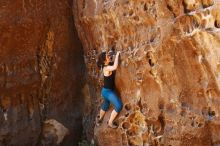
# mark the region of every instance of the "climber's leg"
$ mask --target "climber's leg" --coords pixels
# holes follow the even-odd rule
[[[110,103],[108,100],[104,99],[103,103],[102,103],[99,115],[99,119],[102,120],[107,110],[109,109]]]
[[[103,119],[106,112],[109,108],[110,104],[109,100],[107,98],[109,90],[108,90],[104,88],[102,90],[102,96],[104,101],[103,102],[101,106],[101,108],[99,114],[96,118],[96,125],[99,126],[101,125]]]
[[[101,125],[99,124],[101,124],[105,114],[108,109],[109,109],[110,103],[107,98],[108,94],[108,91],[110,91],[104,88],[102,90],[102,96],[104,101],[103,102],[101,106],[101,108],[99,114],[96,118],[96,125],[99,126]]]
[[[116,128],[118,127],[114,125],[113,122],[115,118],[116,118],[118,114],[121,110],[123,105],[120,99],[112,89],[108,97],[108,100],[111,101],[109,102],[113,104],[115,109],[112,111],[110,118],[108,123],[110,127],[115,128]]]
[[[107,111],[105,111],[102,109],[101,108],[99,115],[99,120],[102,120],[106,112]]]
[[[112,128],[117,128],[117,125],[114,125],[113,122],[116,117],[117,117],[118,113],[118,111],[117,113],[114,109],[111,114],[110,118],[108,122],[108,125]]]
[[[100,126],[103,120],[105,113],[107,112],[102,109],[100,109],[100,113],[99,114],[96,118],[96,126]]]
[[[114,106],[116,112],[119,113],[121,110],[123,105],[120,99],[117,95],[112,89],[111,91],[108,95],[108,102],[109,100],[111,104],[112,103]]]
[[[103,114],[105,110],[106,112],[109,108],[110,104],[109,98],[108,100],[109,97],[110,91],[109,89],[102,88],[102,96],[104,101],[103,102],[101,106],[102,111],[103,110],[102,114]]]

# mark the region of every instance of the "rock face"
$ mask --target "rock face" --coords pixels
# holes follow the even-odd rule
[[[12,1],[2,0],[0,2],[0,124],[0,145],[41,145],[41,129],[45,120],[51,118],[57,120],[69,130],[69,135],[65,137],[64,142],[60,145],[76,145],[80,138],[82,125],[81,122],[82,118],[81,111],[83,103],[83,99],[80,90],[83,84],[84,68],[83,54],[81,44],[77,36],[74,26],[72,10],[72,0],[38,0],[34,1],[30,0],[16,0]],[[79,78],[83,80],[78,81]]]
[[[102,75],[96,65],[96,61],[98,54],[113,47],[121,51],[121,61],[116,76],[116,84],[118,92],[124,104],[124,107],[117,119],[119,126],[117,130],[108,129],[106,122],[110,115],[110,110],[105,117],[104,122],[101,127],[94,127],[94,136],[99,146],[116,146],[133,145],[137,146],[146,145],[183,146],[187,145],[198,146],[203,146],[220,145],[220,78],[220,2],[217,0],[119,0],[79,0],[73,2],[73,12],[78,33],[84,48],[84,58],[88,72],[87,83],[83,90],[85,94],[88,109],[84,116],[84,131],[90,140],[93,136],[93,122],[101,103],[101,97]]]

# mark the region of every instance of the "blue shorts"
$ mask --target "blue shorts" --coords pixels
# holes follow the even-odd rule
[[[105,111],[107,111],[110,105],[110,103],[114,105],[115,110],[118,114],[121,110],[123,105],[120,99],[116,94],[114,90],[105,88],[103,87],[101,92],[102,94],[102,98],[103,96],[104,101],[101,106],[101,109]]]

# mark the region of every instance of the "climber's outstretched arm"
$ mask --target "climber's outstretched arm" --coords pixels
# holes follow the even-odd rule
[[[115,58],[114,64],[112,66],[108,66],[104,69],[107,71],[113,71],[117,69],[118,65],[118,63],[120,51],[118,51]]]

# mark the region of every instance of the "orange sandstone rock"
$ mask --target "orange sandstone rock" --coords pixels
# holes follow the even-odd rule
[[[220,110],[219,106],[220,100],[219,64],[220,50],[219,18],[220,6],[218,0],[168,0],[164,1],[154,0],[119,0],[93,1],[86,0],[82,1],[75,1],[73,11],[75,18],[75,23],[80,38],[83,43],[86,61],[88,73],[88,80],[91,98],[96,99],[98,101],[97,108],[101,103],[101,91],[102,81],[100,72],[97,68],[95,59],[101,51],[107,50],[116,45],[116,50],[121,51],[121,62],[116,74],[116,86],[119,94],[125,106],[116,120],[120,125],[117,130],[109,130],[106,123],[110,115],[110,109],[105,116],[103,125],[100,127],[94,127],[94,136],[99,146],[113,145],[117,146],[128,145],[136,146],[147,145],[171,145],[176,146],[195,145],[208,146],[220,144],[219,131],[219,122],[218,122]],[[89,134],[93,129],[92,124],[89,129],[85,129],[88,138],[93,137]],[[91,115],[87,115],[84,119],[91,119],[88,123],[92,121]]]

